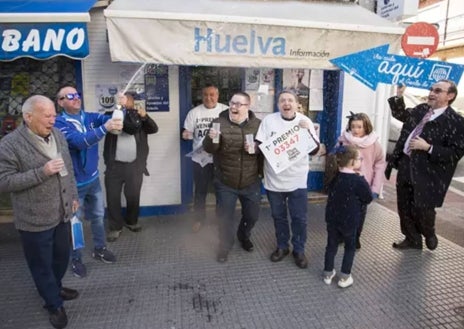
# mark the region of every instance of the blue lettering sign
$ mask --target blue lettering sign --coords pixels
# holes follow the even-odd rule
[[[335,65],[375,91],[378,83],[395,84],[403,84],[407,86],[425,89],[429,88],[439,80],[446,79],[453,81],[458,84],[464,70],[464,66],[452,63],[421,59],[410,57],[388,54],[388,45],[377,47],[329,60]]]
[[[31,57],[41,59],[49,58],[58,55],[62,55],[78,59],[85,58],[89,53],[89,47],[87,35],[86,23],[57,23],[53,24],[0,24],[1,42],[0,60],[12,60],[21,57]]]
[[[234,54],[265,55],[284,56],[286,53],[286,39],[282,37],[265,37],[257,35],[256,31],[251,30],[249,35],[236,35],[216,33],[211,28],[207,28],[204,35],[199,27],[194,28],[194,51],[197,52]]]

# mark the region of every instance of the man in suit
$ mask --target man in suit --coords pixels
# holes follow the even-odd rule
[[[427,103],[421,104],[412,109],[405,109],[405,104],[402,97],[394,97],[388,100],[394,117],[403,117],[404,123],[401,133],[385,172],[387,179],[389,179],[392,168],[398,169],[396,186],[397,192],[397,204],[401,230],[405,237],[403,241],[393,243],[393,248],[402,249],[422,249],[422,234],[425,238],[425,242],[428,249],[433,250],[437,247],[438,241],[435,231],[435,207],[441,207],[458,162],[464,154],[464,119],[450,107],[457,95],[457,88],[454,82],[447,80],[441,80],[434,84],[430,90]]]

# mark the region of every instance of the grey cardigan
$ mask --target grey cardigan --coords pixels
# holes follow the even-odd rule
[[[58,174],[46,176],[43,169],[45,164],[51,159],[43,153],[34,138],[28,131],[24,124],[0,140],[0,193],[11,193],[15,227],[19,230],[34,232],[44,231],[54,227],[62,221],[69,221],[72,216],[72,208],[73,200],[79,200],[67,143],[63,135],[58,129],[54,128],[52,132],[57,145],[57,149],[62,155],[69,175],[62,177]]]

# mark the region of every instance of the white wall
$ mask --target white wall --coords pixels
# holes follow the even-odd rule
[[[180,154],[179,109],[178,78],[178,67],[173,66],[169,68],[169,90],[170,108],[169,112],[148,112],[159,126],[159,133],[149,136],[149,142],[150,152],[148,158],[148,169],[150,176],[145,176],[141,193],[141,206],[174,205],[181,203]],[[91,21],[88,25],[90,48],[90,56],[83,61],[84,99],[86,111],[96,111],[96,85],[107,84],[121,85],[122,80],[126,79],[127,72],[136,70],[142,64],[112,63],[111,61],[106,33],[106,26],[102,8],[91,10]],[[102,187],[105,167],[101,156],[100,164]],[[102,153],[103,145],[103,140],[100,144],[100,153]]]

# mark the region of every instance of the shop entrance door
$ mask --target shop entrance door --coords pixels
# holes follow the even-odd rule
[[[192,106],[196,106],[202,103],[202,88],[208,84],[212,84],[218,87],[219,91],[219,102],[227,105],[231,97],[234,92],[242,90],[242,75],[243,69],[239,68],[215,67],[191,67]]]

